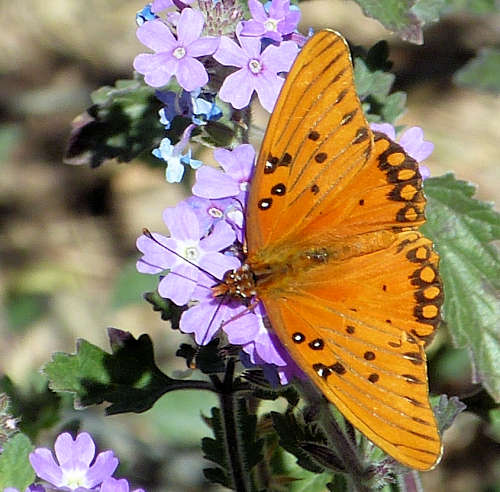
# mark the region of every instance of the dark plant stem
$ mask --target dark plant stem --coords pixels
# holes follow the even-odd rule
[[[316,388],[310,381],[300,383],[303,396],[306,400],[317,412],[317,420],[323,429],[329,441],[343,461],[345,468],[351,479],[355,488],[359,492],[368,492],[372,489],[365,484],[367,476],[367,469],[356,451],[355,444],[344,433],[333,416],[327,400]]]
[[[225,376],[222,382],[216,377],[211,378],[216,385],[219,396],[221,411],[222,422],[224,430],[226,455],[228,459],[234,490],[241,492],[252,492],[254,488],[251,483],[249,473],[245,465],[244,447],[241,442],[241,438],[239,431],[238,413],[237,409],[239,402],[233,387],[235,362],[233,358],[230,358],[227,364]]]

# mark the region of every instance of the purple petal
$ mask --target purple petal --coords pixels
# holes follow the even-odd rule
[[[419,171],[423,180],[424,180],[430,177],[431,175],[430,169],[425,165],[424,164],[420,164],[419,167]]]
[[[262,22],[264,22],[268,19],[268,15],[263,5],[260,1],[256,0],[249,0],[248,2],[248,6],[252,16],[255,20]]]
[[[218,49],[220,42],[220,37],[204,37],[196,40],[187,47],[187,54],[192,57],[196,57],[208,55],[212,54]]]
[[[245,51],[232,40],[224,35],[220,40],[219,47],[212,57],[216,60],[223,65],[226,65],[240,67],[246,67],[249,58]]]
[[[114,455],[113,451],[110,450],[99,453],[96,459],[94,464],[90,467],[86,477],[89,482],[88,486],[93,487],[99,484],[112,475],[116,469],[118,465],[119,461]]]
[[[38,448],[29,455],[29,460],[38,477],[58,487],[62,485],[62,476],[63,476],[61,468],[57,465],[51,451],[45,448]]]
[[[100,488],[99,492],[129,492],[129,485],[127,479],[116,479],[110,477],[103,482]]]
[[[187,91],[192,91],[201,87],[208,82],[208,74],[203,64],[199,61],[197,59],[186,56],[178,62],[176,73],[176,77],[180,85]]]
[[[145,75],[145,82],[152,87],[161,87],[167,84],[173,74],[176,70],[178,60],[166,53],[159,54],[153,54],[146,60],[145,55],[138,55],[134,62],[134,68],[139,72]]]
[[[300,20],[301,15],[301,11],[290,11],[283,20],[278,23],[278,30],[283,34],[288,34],[293,32],[296,28]]]
[[[200,238],[199,223],[195,213],[188,204],[184,202],[180,202],[176,207],[171,207],[164,210],[163,215],[163,219],[169,230],[172,237],[179,240],[193,240],[197,241]]]
[[[289,0],[272,0],[271,5],[269,9],[269,17],[275,19],[279,19],[285,16],[285,14],[290,10],[290,4]]]
[[[207,252],[212,251],[217,252],[230,246],[234,243],[235,238],[235,234],[233,230],[229,224],[222,220],[216,223],[211,234],[205,238],[200,241],[200,248]]]
[[[152,236],[155,240],[143,235],[138,238],[136,242],[136,246],[144,255],[136,264],[138,271],[142,273],[155,274],[160,273],[164,270],[169,268],[178,261],[178,257],[166,249],[162,244],[175,251],[176,243],[169,238],[153,232]]]
[[[265,71],[271,71],[274,73],[285,72],[289,71],[298,53],[298,48],[295,42],[291,41],[286,41],[281,43],[279,47],[270,44],[264,51],[261,56],[262,62],[265,68]]]
[[[264,25],[260,22],[255,20],[251,20],[247,21],[243,21],[243,28],[241,32],[241,36],[258,36],[262,37],[266,33],[266,29]],[[260,6],[260,2],[258,2]]]
[[[83,431],[82,433],[78,434],[75,441],[69,433],[64,433],[59,435],[56,440],[54,446],[55,453],[58,461],[63,469],[65,463],[71,459],[77,458],[81,463],[88,467],[95,456],[95,445],[90,435]]]
[[[377,131],[383,133],[391,139],[391,140],[396,141],[396,137],[395,130],[394,126],[388,123],[370,123],[370,127],[372,131]]]
[[[179,42],[181,42],[183,46],[190,46],[188,45],[200,37],[204,23],[204,18],[202,13],[191,8],[186,8],[182,10],[182,12],[177,27],[177,35]]]
[[[186,263],[181,265],[177,265],[168,275],[161,280],[158,286],[158,291],[161,297],[170,299],[179,306],[183,306],[191,299],[199,274],[196,268],[189,264]]]
[[[255,58],[260,58],[261,48],[261,43],[260,39],[252,37],[244,36],[238,36],[238,39],[242,48],[246,51],[248,58],[246,59]]]
[[[154,0],[152,3],[151,10],[153,13],[157,13],[170,7],[174,5],[173,4],[172,0]]]
[[[225,273],[237,269],[241,265],[240,261],[234,256],[226,255],[221,253],[211,252],[206,254],[200,259],[199,264],[202,269],[210,273],[214,276],[219,279],[223,279]]]
[[[209,166],[203,166],[196,171],[196,182],[192,189],[193,193],[199,197],[215,199],[237,196],[240,191],[238,184],[232,177],[216,169]]]
[[[259,76],[254,79],[255,88],[260,102],[263,108],[271,113],[275,105],[282,86],[285,80],[271,72],[263,71]]]
[[[152,20],[145,23],[138,28],[136,32],[137,37],[141,43],[156,52],[169,51],[173,50],[179,44],[171,32],[169,27],[160,20],[156,20]]]
[[[223,328],[224,332],[227,334],[228,340],[231,344],[238,345],[244,345],[253,341],[259,332],[259,321],[257,317],[253,312],[247,311],[245,315],[240,315],[246,308],[242,306],[238,313],[235,313],[235,316],[239,316],[227,323]]]
[[[432,142],[424,141],[423,136],[424,138],[423,130],[419,127],[411,127],[404,132],[399,139],[399,143],[410,156],[418,162],[421,162],[431,155],[434,149],[434,145]]]
[[[221,165],[228,175],[229,175],[235,180],[240,181],[247,181],[250,179],[254,164],[255,156],[255,150],[251,144],[240,144],[231,151],[221,148],[214,150],[214,157]]]
[[[241,109],[248,106],[252,94],[254,90],[253,75],[245,68],[243,68],[225,78],[219,93],[220,100],[231,103],[235,109]]]
[[[200,345],[205,345],[210,342],[214,335],[218,330],[220,326],[216,319],[218,313],[223,307],[214,298],[208,302],[204,302],[192,307],[184,312],[181,317],[179,326],[181,331],[185,333],[190,333],[194,334],[196,343]]]
[[[276,336],[261,325],[261,329],[255,340],[255,345],[256,351],[260,358],[266,362],[274,364],[278,366],[285,366],[286,364],[285,356],[286,352]]]

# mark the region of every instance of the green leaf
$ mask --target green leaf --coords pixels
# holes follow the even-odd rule
[[[443,316],[454,344],[458,347],[467,347],[470,352],[474,372],[473,377],[474,382],[481,382],[496,401],[500,401],[500,339],[498,329],[500,325],[500,303],[498,297],[500,286],[500,263],[497,249],[490,242],[500,238],[500,214],[494,211],[491,204],[480,202],[472,197],[476,190],[471,184],[456,180],[453,175],[449,174],[441,177],[426,179],[424,187],[428,199],[427,210],[427,222],[423,230],[425,234],[432,238],[440,255],[440,271],[443,279],[445,299],[443,309]]]
[[[161,313],[161,319],[164,321],[170,321],[173,329],[178,329],[181,315],[188,308],[185,306],[179,307],[172,301],[170,299],[162,298],[157,291],[145,293],[143,298],[153,306],[153,310]]]
[[[50,380],[50,388],[55,391],[70,392],[75,394],[77,406],[86,406],[106,401],[112,404],[105,409],[108,415],[126,412],[142,412],[148,410],[163,394],[176,388],[176,381],[163,374],[155,364],[152,343],[148,335],[141,335],[137,340],[129,333],[114,329],[108,329],[112,350],[112,355],[83,339],[78,340],[76,354],[54,353],[52,361],[46,364],[43,370]]]
[[[12,381],[8,376],[3,376],[0,380],[0,392],[5,393],[9,396],[10,403],[9,408],[10,413],[20,418],[19,428],[32,439],[35,439],[40,431],[53,427],[59,420],[60,416],[61,398],[47,387],[47,379],[36,373],[27,390],[23,391],[17,386]]]
[[[392,123],[405,112],[406,94],[400,91],[390,94],[390,91],[395,79],[394,74],[387,72],[392,64],[387,60],[388,52],[386,42],[378,43],[372,47],[364,57],[355,57],[354,64],[355,81],[357,92],[363,104],[363,108],[369,122],[380,121]]]
[[[271,412],[274,427],[280,439],[280,445],[287,451],[295,456],[300,467],[315,473],[321,473],[325,471],[325,467],[318,461],[314,459],[313,455],[304,448],[304,444],[309,443],[327,444],[327,440],[318,428],[306,424],[292,413],[281,414],[277,412]]]
[[[376,19],[384,25],[388,30],[396,32],[402,39],[418,44],[423,44],[423,38],[422,27],[423,21],[411,10],[416,0],[356,0],[362,9],[365,15]]]
[[[229,462],[226,455],[225,444],[225,434],[221,418],[221,413],[219,408],[213,407],[211,411],[212,416],[206,420],[214,435],[214,439],[206,437],[202,439],[202,450],[204,454],[204,458],[213,462],[219,466],[216,468],[210,468],[204,469],[205,478],[214,483],[218,483],[226,487],[231,488],[231,480],[229,474]]]
[[[116,158],[120,162],[127,162],[144,152],[148,152],[158,144],[160,140],[165,134],[165,130],[159,121],[158,112],[163,105],[155,96],[155,90],[139,80],[118,80],[114,87],[105,86],[99,89],[92,94],[94,105],[74,120],[73,127],[65,157],[65,163],[78,165],[87,164],[94,168],[100,166],[104,160]]]
[[[34,448],[27,436],[21,433],[20,432],[3,444],[3,450],[0,456],[0,491],[7,487],[12,487],[22,491],[31,484],[32,484],[35,478],[35,474],[31,466],[28,458],[29,454]]]
[[[479,51],[478,56],[470,61],[462,68],[455,73],[454,80],[457,85],[485,91],[490,91],[496,93],[500,93],[500,48],[485,48]]]
[[[444,394],[437,397],[431,397],[431,404],[437,420],[439,430],[441,434],[450,427],[457,416],[459,414],[466,409],[466,405],[462,402],[456,396],[450,397]]]

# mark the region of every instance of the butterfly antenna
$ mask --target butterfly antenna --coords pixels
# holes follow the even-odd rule
[[[206,334],[208,334],[212,325],[213,324],[218,313],[222,305],[227,299],[227,294],[224,294],[220,300],[217,306],[217,307],[212,315],[206,331]],[[202,346],[205,342],[205,338],[201,343]],[[218,328],[220,328],[226,323],[224,323]]]
[[[193,266],[213,279],[217,284],[224,283],[214,275],[205,269],[196,264],[170,248],[156,239],[152,234],[147,228],[143,228],[143,235],[150,239],[163,248],[189,264]]]

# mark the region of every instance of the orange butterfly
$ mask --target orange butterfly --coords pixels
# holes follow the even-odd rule
[[[245,291],[263,302],[274,330],[295,361],[348,420],[373,442],[401,463],[416,469],[427,470],[435,465],[441,455],[441,440],[429,401],[424,345],[439,324],[442,287],[438,272],[438,255],[432,250],[432,242],[416,230],[424,221],[425,200],[417,162],[384,135],[370,130],[355,90],[349,48],[341,35],[324,29],[312,37],[303,48],[289,73],[269,122],[251,185],[246,217],[247,261],[238,274],[227,277],[224,291],[235,294]]]

